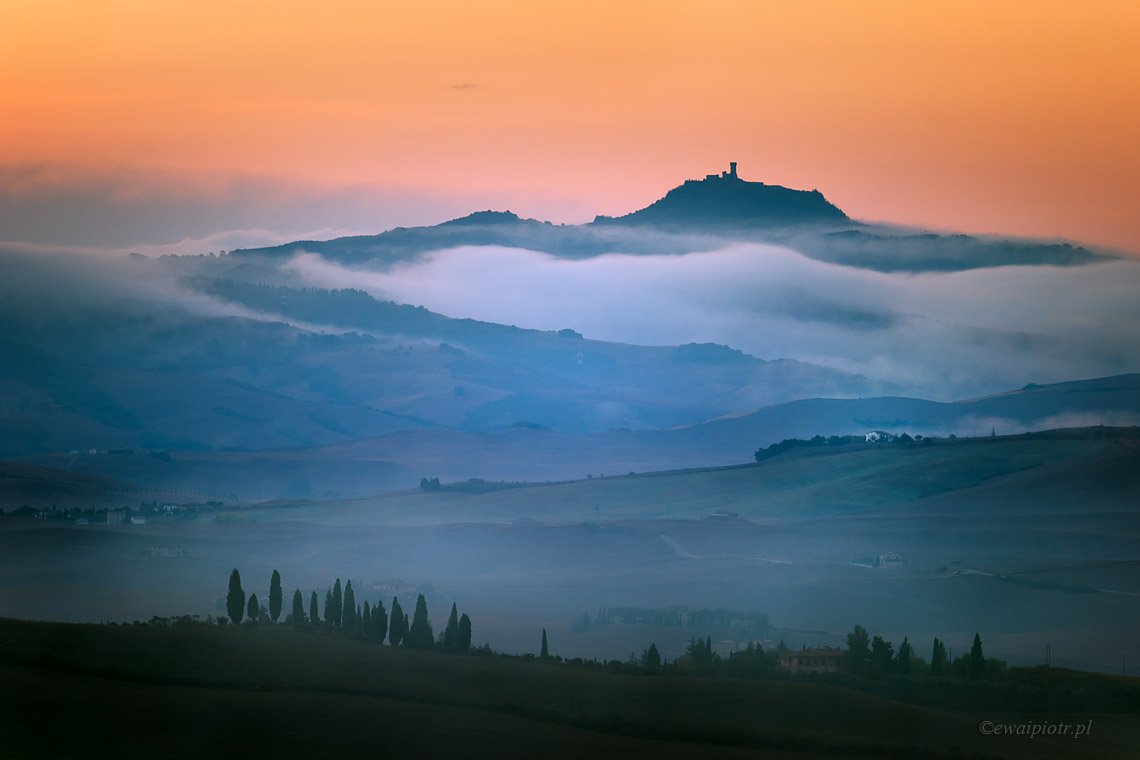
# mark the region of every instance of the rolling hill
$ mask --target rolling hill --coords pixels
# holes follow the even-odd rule
[[[1112,256],[1074,244],[1002,238],[989,239],[959,234],[946,234],[854,221],[816,190],[805,191],[741,179],[733,170],[683,182],[646,207],[617,217],[599,216],[590,224],[566,225],[521,218],[510,211],[482,211],[432,226],[393,229],[379,234],[351,236],[326,241],[308,240],[232,252],[256,269],[258,260],[279,260],[304,252],[347,264],[383,268],[416,260],[430,252],[454,247],[494,245],[539,251],[575,260],[617,252],[634,255],[713,250],[735,240],[784,244],[822,261],[881,271],[952,271],[1010,265],[1074,266],[1106,260]]]

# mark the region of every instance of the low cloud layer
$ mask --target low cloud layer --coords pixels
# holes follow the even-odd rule
[[[129,171],[95,173],[64,166],[0,163],[0,246],[38,246],[47,250],[64,248],[186,254],[274,244],[299,239],[323,239],[349,233],[373,233],[400,224],[427,224],[459,215],[472,204],[470,199],[444,196],[421,189],[380,186],[316,187],[277,177],[253,176],[238,177],[182,176],[153,172]]]
[[[1008,267],[936,274],[888,274],[817,262],[787,248],[741,243],[714,252],[669,256],[604,256],[574,262],[531,251],[494,247],[462,247],[436,252],[415,263],[382,272],[346,268],[312,255],[298,256],[286,267],[305,284],[323,287],[358,287],[380,298],[420,305],[447,315],[543,329],[574,328],[590,338],[641,344],[724,343],[765,359],[790,358],[819,363],[893,382],[904,392],[945,400],[1017,387],[1030,382],[1050,382],[1140,370],[1140,263],[1115,260],[1081,267]]]

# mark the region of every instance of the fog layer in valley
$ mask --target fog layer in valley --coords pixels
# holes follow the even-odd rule
[[[947,400],[1004,390],[1031,382],[1048,382],[1121,373],[1140,367],[1140,340],[1136,334],[1140,305],[1134,295],[1140,285],[1140,264],[1130,260],[1108,260],[1076,267],[1010,266],[951,272],[889,273],[819,262],[780,245],[736,244],[720,250],[679,255],[606,255],[574,261],[538,252],[492,246],[452,248],[380,271],[346,267],[313,254],[296,255],[286,266],[304,283],[325,288],[363,288],[378,298],[421,305],[447,315],[548,330],[570,327],[594,339],[638,344],[673,345],[695,342],[720,342],[761,358],[794,358],[888,381],[908,395]]]

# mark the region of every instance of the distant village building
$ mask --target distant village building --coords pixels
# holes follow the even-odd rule
[[[865,434],[865,441],[870,442],[889,443],[894,441],[898,437],[891,433],[884,431],[873,431]]]
[[[728,171],[722,171],[719,175],[714,173],[705,175],[705,180],[730,179],[735,180],[739,179],[737,172],[737,161],[730,162]]]
[[[176,545],[156,545],[151,547],[148,554],[152,557],[177,558],[181,558],[187,556],[184,547]]]
[[[741,520],[739,513],[725,510],[716,510],[706,518],[706,520],[717,521],[737,521]]]
[[[130,524],[135,525],[140,525],[146,523],[146,518],[142,516],[132,516],[130,519]]]
[[[899,554],[891,552],[879,554],[876,562],[876,566],[879,567],[898,566],[908,564]]]
[[[106,514],[106,520],[107,524],[121,524],[126,522],[126,510],[108,510]]]
[[[829,647],[806,648],[800,650],[787,652],[779,657],[778,666],[782,669],[792,672],[839,672],[842,668],[846,652],[841,649]]]

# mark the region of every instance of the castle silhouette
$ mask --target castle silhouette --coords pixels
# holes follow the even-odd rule
[[[733,161],[729,165],[729,169],[718,174],[708,174],[705,176],[705,180],[727,179],[734,180],[739,180],[737,173],[737,162]]]

